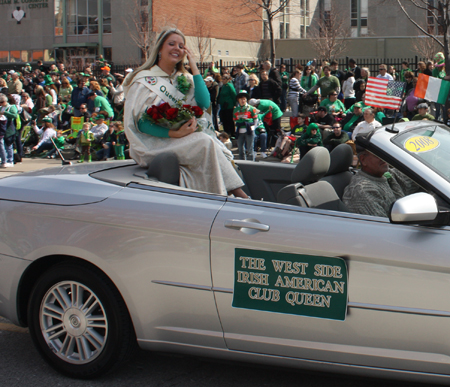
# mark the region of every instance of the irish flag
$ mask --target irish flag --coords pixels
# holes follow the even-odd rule
[[[423,74],[419,74],[417,83],[414,94],[416,97],[441,104],[445,104],[450,91],[450,82],[433,77]]]

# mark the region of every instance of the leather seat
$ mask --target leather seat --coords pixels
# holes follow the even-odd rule
[[[350,170],[351,165],[353,161],[353,151],[350,145],[346,144],[340,144],[331,151],[330,156],[330,166],[328,171],[324,177],[319,180],[326,181],[330,183],[334,188],[336,192],[340,199],[342,199],[345,189],[350,182],[353,174]]]
[[[308,152],[301,160],[293,172],[291,178],[292,183],[279,191],[277,198],[278,203],[290,204],[303,207],[323,209],[338,211],[348,211],[340,199],[332,185],[326,181],[318,181],[328,172],[330,165],[330,155],[327,149],[322,147],[316,147]]]

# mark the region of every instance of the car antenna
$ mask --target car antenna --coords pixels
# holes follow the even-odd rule
[[[406,82],[401,82],[403,83],[402,94],[402,100],[400,105],[399,108],[394,111],[394,120],[390,129],[387,126],[386,131],[387,131],[391,133],[399,133],[399,130],[394,128],[394,126],[396,122],[397,114],[397,110],[399,110],[403,104],[405,100],[406,96]]]

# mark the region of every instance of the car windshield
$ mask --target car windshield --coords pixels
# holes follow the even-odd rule
[[[450,129],[443,126],[430,124],[429,126],[425,126],[405,131],[394,137],[392,140],[395,144],[412,155],[430,168],[434,170],[449,181],[450,181],[450,152]]]

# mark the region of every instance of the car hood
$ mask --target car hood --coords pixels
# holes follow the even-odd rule
[[[120,191],[123,187],[95,179],[88,176],[93,172],[132,165],[135,162],[122,162],[96,163],[92,163],[73,166],[64,166],[56,168],[51,168],[10,176],[0,180],[0,200],[6,200],[44,204],[62,205],[66,206],[88,204],[101,201]]]

